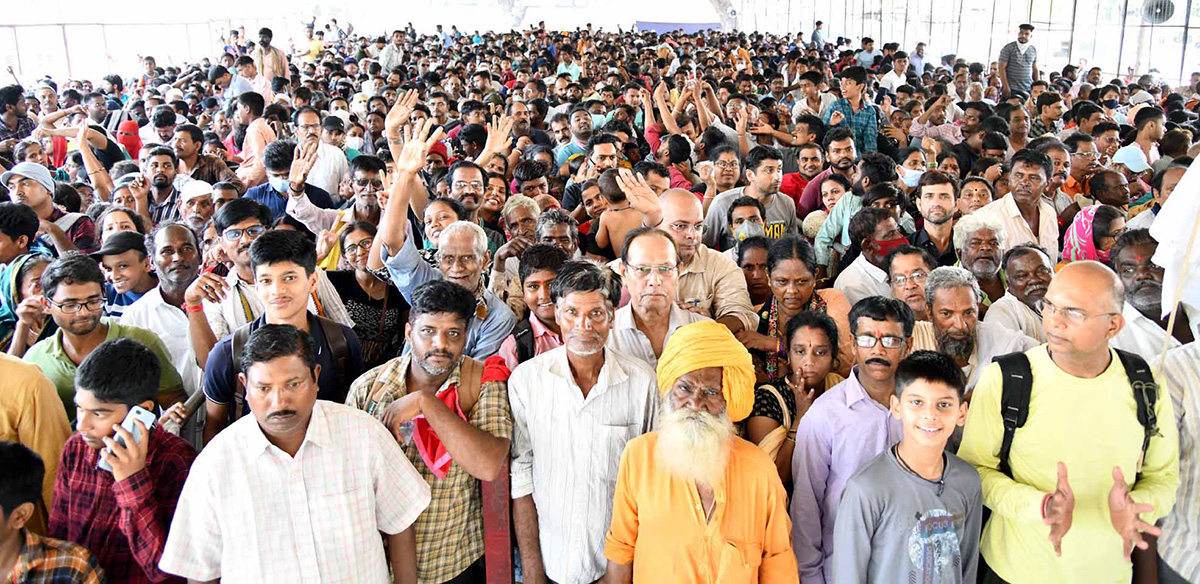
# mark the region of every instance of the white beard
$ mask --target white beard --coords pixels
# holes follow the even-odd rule
[[[736,429],[726,413],[717,416],[684,408],[671,411],[669,403],[664,400],[663,411],[660,416],[660,428],[655,453],[658,461],[670,474],[685,480],[692,480],[707,486],[715,486],[722,482],[731,450],[731,441]]]

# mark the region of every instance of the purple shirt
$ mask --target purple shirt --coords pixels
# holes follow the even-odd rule
[[[846,483],[860,468],[901,439],[902,424],[890,415],[889,410],[871,398],[857,379],[858,369],[856,365],[847,379],[817,398],[799,423],[792,463],[793,489],[791,509],[793,549],[797,557],[801,582],[805,584],[832,581],[832,563],[827,561],[833,554],[833,534],[838,504]]]

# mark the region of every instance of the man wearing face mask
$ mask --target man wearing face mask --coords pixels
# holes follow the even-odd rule
[[[351,174],[351,188],[353,192],[353,205],[344,209],[321,208],[313,203],[305,192],[290,192],[286,206],[286,213],[302,223],[311,231],[323,238],[328,237],[335,241],[339,234],[348,226],[360,221],[378,225],[381,217],[379,195],[384,189],[385,163],[378,157],[366,155],[357,156],[350,164]],[[326,271],[336,269],[341,256],[340,246],[331,244],[329,253],[317,265]]]
[[[900,231],[895,215],[887,210],[871,207],[867,207],[860,210],[850,221],[849,230],[851,239],[860,245],[862,252],[835,280],[834,288],[843,293],[851,304],[868,297],[875,296],[891,297],[891,288],[887,282],[886,259],[891,251],[908,243]]]
[[[1150,261],[1159,244],[1146,229],[1125,231],[1111,250],[1111,266],[1120,278],[1125,290],[1125,301],[1121,313],[1125,320],[1125,325],[1110,341],[1111,347],[1135,353],[1148,361],[1158,358],[1168,334],[1166,328],[1168,320],[1162,316],[1162,294],[1164,269]],[[1179,304],[1182,309],[1177,316],[1169,343],[1172,349],[1194,341],[1197,335],[1200,318],[1195,309],[1185,304]]]
[[[722,238],[726,240],[732,240],[733,244],[722,253],[737,262],[741,243],[753,237],[766,237],[763,222],[764,209],[761,202],[749,196],[740,196],[733,200],[726,213],[725,228]]]
[[[738,242],[729,218],[733,201],[742,197],[749,197],[760,203],[763,211],[762,233],[749,233],[744,236],[764,235],[772,239],[798,234],[800,221],[797,217],[794,201],[789,197],[779,192],[783,174],[782,170],[783,158],[778,149],[768,146],[756,146],[748,155],[746,161],[746,173],[751,185],[731,189],[718,195],[709,206],[705,220],[704,244],[713,249],[731,250]]]
[[[309,141],[298,147],[293,141],[281,140],[271,143],[267,146],[262,156],[267,178],[267,183],[248,189],[243,197],[259,202],[270,209],[273,221],[285,216],[288,199],[295,195],[302,194],[318,207],[329,209],[335,207],[328,192],[307,182],[308,176],[318,158],[318,141]]]
[[[1039,77],[1037,66],[1037,49],[1029,42],[1034,28],[1031,24],[1020,24],[1017,40],[1009,43],[1003,47],[998,58],[999,66],[999,74],[1003,94],[1007,98],[1016,90],[1029,96],[1032,82]]]

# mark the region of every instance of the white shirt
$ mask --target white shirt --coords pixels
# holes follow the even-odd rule
[[[338,200],[339,187],[342,179],[347,175],[349,168],[347,159],[343,151],[337,147],[323,142],[319,144],[318,157],[306,180],[307,183],[325,190],[334,200]]]
[[[1052,258],[1056,261],[1061,257],[1061,250],[1058,245],[1058,225],[1055,207],[1042,197],[1038,197],[1039,215],[1039,233],[1036,237],[1021,213],[1011,192],[1002,198],[992,202],[977,211],[977,213],[988,213],[1003,224],[1007,237],[1005,251],[1021,244],[1034,243],[1052,252]]]
[[[1126,225],[1126,230],[1141,229],[1150,229],[1152,226],[1156,218],[1156,213],[1151,209],[1146,209],[1128,221]]]
[[[172,363],[181,376],[185,392],[189,397],[201,390],[201,382],[203,371],[198,365],[188,331],[188,317],[184,311],[168,303],[163,299],[160,287],[156,286],[126,308],[120,319],[120,323],[146,328],[158,335],[171,358]],[[202,444],[201,436],[203,427],[204,408],[200,408],[189,420],[180,435],[198,449]]]
[[[606,572],[605,539],[611,520],[613,500],[621,455],[627,442],[655,428],[659,396],[655,372],[642,362],[605,347],[605,361],[597,381],[585,398],[575,381],[568,362],[565,347],[555,348],[517,366],[507,384],[514,425],[511,453],[511,492],[514,499],[532,495],[538,511],[539,536],[546,576],[557,582],[593,582]]]
[[[182,491],[159,566],[164,571],[198,581],[220,578],[224,584],[274,582],[311,583],[386,583],[391,581],[380,533],[396,534],[408,528],[430,503],[430,490],[386,427],[366,413],[344,405],[317,400],[304,441],[294,458],[270,443],[253,416],[245,416],[221,432],[197,457]]]
[[[865,256],[860,254],[835,280],[834,288],[843,293],[851,306],[863,298],[875,296],[891,297],[891,289],[887,281],[887,274],[881,269],[870,263]]]
[[[904,85],[907,81],[902,75],[897,74],[895,70],[892,70],[885,74],[880,81],[880,87],[885,88],[891,93],[895,93],[897,87]]]
[[[991,304],[984,318],[984,322],[999,325],[1013,331],[1022,333],[1040,342],[1046,342],[1041,315],[1011,294],[1006,294]]]
[[[1163,534],[1160,538],[1159,552],[1163,560],[1187,582],[1200,582],[1200,390],[1200,343],[1193,342],[1168,352],[1158,373],[1170,395],[1178,428],[1180,460],[1180,483],[1175,503],[1170,513],[1162,521]]]
[[[649,339],[644,333],[637,328],[634,318],[632,302],[616,311],[613,325],[610,331],[606,346],[627,355],[639,358],[652,368],[656,370],[658,357],[654,352]],[[668,330],[663,342],[664,347],[672,334],[681,326],[711,319],[705,316],[681,308],[676,305],[672,304],[669,316]]]
[[[1168,334],[1158,323],[1143,315],[1134,307],[1126,301],[1122,310],[1122,315],[1125,319],[1125,324],[1115,337],[1110,340],[1110,346],[1137,354],[1149,363],[1156,361],[1162,352],[1164,339],[1170,337],[1169,348],[1173,349],[1182,346],[1178,340]],[[1193,311],[1184,306],[1185,311],[1188,315],[1195,335],[1198,322]]]

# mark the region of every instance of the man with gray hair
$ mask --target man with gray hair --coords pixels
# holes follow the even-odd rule
[[[984,321],[1002,326],[1010,330],[1020,332],[1040,342],[1046,341],[1042,321],[1042,303],[1049,285],[1054,276],[1054,268],[1047,251],[1033,244],[1023,244],[1014,247],[1005,253],[1002,264],[1007,280],[1007,293],[991,305]]]
[[[552,208],[544,211],[538,216],[536,232],[537,243],[542,243],[556,245],[565,251],[570,258],[580,259],[578,222],[566,212],[559,208]]]
[[[1125,325],[1109,344],[1114,348],[1121,349],[1137,354],[1149,362],[1159,358],[1165,343],[1172,349],[1194,342],[1200,322],[1196,309],[1187,304],[1180,304],[1172,334],[1167,333],[1168,318],[1164,318],[1162,309],[1164,269],[1151,261],[1157,250],[1158,243],[1145,228],[1126,231],[1111,249],[1110,265],[1121,280],[1125,290],[1125,301],[1121,310],[1125,320]]]
[[[959,257],[958,265],[970,271],[975,278],[982,293],[979,311],[979,316],[985,316],[990,305],[1005,294],[1006,280],[1001,269],[1002,254],[1007,240],[1007,235],[1003,224],[997,219],[988,215],[973,213],[962,217],[954,227],[953,242]]]
[[[659,398],[655,371],[642,361],[622,354],[606,344],[621,294],[620,277],[588,260],[566,262],[551,285],[551,295],[563,344],[517,366],[507,384],[514,425],[511,472],[514,529],[527,582],[594,582],[606,574],[605,536],[611,520],[618,466],[626,443],[654,428]]]
[[[515,194],[508,198],[498,214],[507,242],[496,250],[490,272],[488,289],[505,302],[515,315],[522,317],[526,309],[520,288],[519,275],[520,256],[535,242],[537,219],[540,212],[539,206],[532,198],[519,194]]]
[[[991,362],[993,357],[1014,352],[1023,352],[1036,346],[1038,342],[1028,336],[991,323],[979,322],[979,302],[983,294],[972,272],[960,267],[944,266],[930,271],[925,283],[925,293],[931,320],[917,323],[913,334],[913,350],[932,350],[948,355],[961,367],[967,382],[966,390],[968,394],[973,390],[983,366]]]

